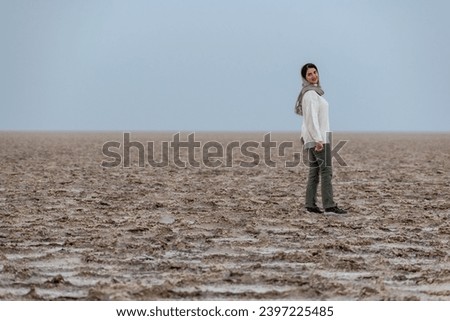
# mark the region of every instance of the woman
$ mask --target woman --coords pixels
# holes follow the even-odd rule
[[[303,117],[302,132],[302,139],[304,144],[304,148],[307,152],[309,165],[309,171],[306,194],[306,210],[315,213],[324,213],[317,205],[317,189],[320,179],[321,185],[322,202],[325,212],[345,215],[346,211],[338,207],[333,199],[332,176],[331,141],[331,134],[329,126],[328,104],[323,96],[324,92],[320,86],[318,69],[314,64],[308,63],[303,66],[301,70],[301,74],[303,82],[301,91],[297,100],[296,107],[296,112]]]

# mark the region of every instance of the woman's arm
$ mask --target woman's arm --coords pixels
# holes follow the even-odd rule
[[[309,135],[315,141],[316,145],[316,151],[320,151],[323,149],[323,145],[324,139],[321,134],[319,122],[319,95],[315,91],[311,90],[306,92],[303,98],[302,102],[304,113],[304,119],[305,125]]]

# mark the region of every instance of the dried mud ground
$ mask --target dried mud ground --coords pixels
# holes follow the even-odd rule
[[[130,167],[101,167],[101,162],[113,160],[102,153],[103,143],[111,141],[123,142],[123,133],[38,133],[2,132],[0,139],[0,300],[291,300],[450,300],[450,159],[450,134],[344,134],[335,134],[334,142],[349,141],[337,152],[347,166],[335,161],[333,181],[337,203],[350,211],[347,215],[309,214],[303,208],[307,168],[302,165],[287,167],[284,163],[300,150],[297,133],[273,133],[272,138],[279,147],[282,142],[295,142],[294,149],[286,149],[285,155],[279,155],[277,148],[271,148],[275,168],[264,164],[263,147],[246,149],[261,156],[259,165],[254,154],[243,155],[234,149],[233,166],[202,163],[200,167],[177,167],[172,161],[166,167],[138,166],[137,148],[132,148]],[[196,133],[195,138],[201,142],[216,141],[225,146],[232,141],[263,141],[264,133]],[[173,133],[131,133],[131,140],[143,143],[155,141],[157,151],[161,140],[172,141]],[[187,161],[187,148],[183,148],[179,159]],[[196,148],[195,159],[201,159],[200,149]],[[253,167],[240,167],[242,160]]]

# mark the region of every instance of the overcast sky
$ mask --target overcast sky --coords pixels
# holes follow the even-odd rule
[[[294,105],[301,83],[298,71],[305,62],[313,62],[318,66],[325,95],[330,105],[331,128],[335,131],[450,131],[450,0],[379,0],[308,0],[226,0],[0,0],[0,130],[135,130],[200,131],[204,130],[255,131],[300,131],[301,118],[294,113]]]

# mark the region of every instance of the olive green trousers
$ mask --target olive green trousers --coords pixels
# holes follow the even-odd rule
[[[323,208],[330,208],[336,206],[333,198],[332,175],[333,177],[332,168],[331,147],[329,143],[326,143],[320,152],[314,150],[314,148],[308,148],[307,151],[309,171],[307,185],[305,207],[317,207],[317,192],[319,181],[321,185],[321,195]]]

